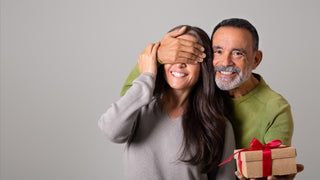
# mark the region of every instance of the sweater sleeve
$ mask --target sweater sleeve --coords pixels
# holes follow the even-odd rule
[[[155,84],[155,78],[153,74],[149,73],[142,73],[137,79],[133,81],[132,87],[130,88],[126,94],[117,101],[111,104],[111,106],[101,117],[98,122],[98,126],[103,132],[112,142],[119,143],[126,143],[131,134],[136,121],[140,111],[142,107],[146,105],[151,101]]]
[[[137,63],[131,71],[124,84],[120,93],[120,96],[123,96],[133,84],[133,82],[140,74],[139,68],[139,64]]]
[[[272,141],[276,139],[280,139],[284,145],[286,145],[290,146],[293,133],[293,119],[292,117],[290,105],[286,102],[285,102],[278,105],[274,105],[269,109],[272,109],[274,116],[273,115],[273,120],[269,123],[267,127],[266,132],[264,139],[265,143],[271,142]]]
[[[235,138],[233,129],[231,124],[228,120],[226,124],[225,140],[224,145],[224,149],[221,160],[223,161],[229,157],[234,153],[235,147]],[[215,180],[235,180],[236,178],[235,174],[236,168],[236,164],[234,159],[231,160],[231,161],[219,167],[218,170]],[[212,179],[214,178],[209,178]]]

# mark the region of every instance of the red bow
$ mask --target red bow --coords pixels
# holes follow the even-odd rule
[[[218,165],[220,166],[230,161],[235,155],[239,153],[238,164],[239,162],[239,168],[242,174],[242,169],[241,152],[245,151],[249,151],[262,150],[263,152],[263,177],[266,177],[272,174],[271,169],[272,171],[272,166],[271,149],[278,148],[282,143],[282,141],[280,140],[276,140],[272,141],[265,145],[264,145],[255,138],[254,138],[250,144],[251,148],[241,149],[243,150],[238,151],[232,155],[227,159],[223,162]]]

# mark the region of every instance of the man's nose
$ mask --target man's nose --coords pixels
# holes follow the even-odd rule
[[[220,61],[221,63],[219,64],[225,67],[231,66],[235,64],[234,63],[231,56],[232,55],[226,54],[221,57],[220,56]]]

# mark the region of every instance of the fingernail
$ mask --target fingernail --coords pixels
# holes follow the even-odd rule
[[[201,51],[204,51],[205,50],[204,47],[201,47]]]
[[[206,54],[204,52],[202,55],[202,58],[205,58],[206,56]]]
[[[198,58],[198,62],[203,62],[203,58]],[[197,61],[196,60],[196,62],[197,62]]]

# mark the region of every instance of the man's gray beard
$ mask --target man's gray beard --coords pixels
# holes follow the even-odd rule
[[[242,74],[242,71],[238,69],[238,73],[237,71],[238,76],[235,79],[225,78],[215,76],[215,80],[217,85],[219,89],[226,91],[228,91],[234,89],[238,87],[242,84],[249,79],[252,73],[252,65],[250,65],[246,74]],[[218,68],[214,71],[221,71],[222,68],[223,70],[223,67],[216,67]]]
[[[229,90],[237,88],[240,84],[240,79],[239,74],[236,78],[236,79],[231,80],[228,78],[220,78],[222,77],[218,78],[216,75],[215,80],[217,85],[219,89],[226,91],[230,91]]]

